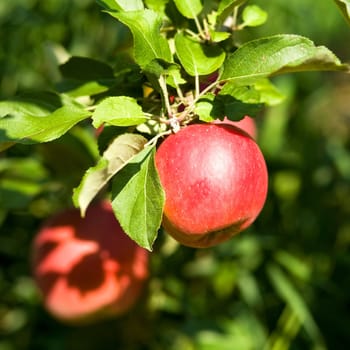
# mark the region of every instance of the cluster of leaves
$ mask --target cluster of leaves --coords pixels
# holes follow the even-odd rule
[[[315,46],[310,39],[296,35],[276,35],[257,39],[240,44],[236,34],[245,27],[262,25],[268,17],[265,11],[254,5],[246,5],[244,0],[201,1],[177,0],[172,1],[142,0],[127,1],[98,0],[104,11],[129,28],[133,38],[133,60],[123,53],[117,55],[115,67],[89,58],[73,57],[59,67],[63,79],[57,86],[57,91],[53,92],[20,96],[0,103],[0,150],[4,150],[17,143],[27,144],[44,143],[59,139],[76,125],[83,122],[90,123],[97,129],[104,126],[100,139],[100,154],[95,165],[89,168],[74,191],[73,202],[84,214],[91,201],[108,185],[111,189],[111,198],[115,214],[127,234],[140,245],[151,250],[161,224],[164,196],[154,163],[154,156],[158,139],[178,130],[190,122],[208,122],[225,116],[235,121],[247,115],[255,116],[263,105],[272,105],[281,101],[282,96],[269,79],[273,76],[286,73],[311,70],[348,70],[330,50],[323,46]],[[340,6],[347,4],[338,0]]]
[[[182,349],[186,350],[231,349],[342,349],[348,347],[350,322],[348,313],[350,280],[349,238],[350,226],[349,216],[350,170],[348,107],[349,84],[342,74],[307,73],[280,76],[272,80],[287,97],[281,104],[266,109],[259,121],[259,144],[269,165],[270,183],[269,196],[262,214],[248,232],[212,249],[196,250],[177,245],[166,235],[160,235],[153,246],[150,281],[144,297],[133,311],[121,318],[88,327],[74,328],[59,324],[42,309],[34,283],[29,275],[28,256],[31,240],[43,218],[71,203],[71,189],[78,184],[85,169],[98,163],[104,150],[124,130],[145,136],[148,142],[158,132],[154,128],[152,133],[121,126],[106,126],[98,139],[99,151],[89,116],[51,142],[40,143],[6,138],[1,141],[19,143],[0,154],[0,349],[82,349],[86,350],[105,349]],[[94,2],[87,0],[64,1],[52,0],[48,2],[17,0],[2,4],[0,12],[19,3],[31,6],[32,14],[7,12],[2,18],[15,21],[8,31],[0,30],[7,44],[6,59],[14,63],[18,79],[25,80],[18,61],[11,61],[13,56],[26,63],[32,71],[41,66],[33,52],[39,52],[44,40],[29,41],[34,37],[27,28],[32,25],[40,33],[51,33],[51,27],[38,26],[33,17],[38,20],[37,10],[55,4],[63,13],[62,4],[66,3],[71,22],[62,17],[61,25],[75,33],[83,28],[79,47],[90,46],[82,51],[93,53],[111,63],[107,48],[115,46],[114,33],[120,34],[120,24],[107,14],[94,21],[96,10],[92,5],[88,10],[76,6]],[[60,70],[65,76],[56,93],[34,94],[18,97],[18,108],[23,102],[48,109],[42,116],[47,116],[70,101],[76,100],[78,108],[90,108],[109,96],[125,96],[135,98],[146,112],[152,99],[145,99],[142,84],[149,87],[148,79],[133,62],[118,54],[112,74],[92,75],[107,65],[91,60],[74,58],[76,64],[70,72],[61,66]],[[240,40],[281,32],[302,33],[317,42],[322,41],[344,57],[349,58],[348,29],[332,2],[315,2],[311,0],[273,1],[254,0],[268,11],[270,20],[264,26],[241,31],[235,29],[234,38],[238,48]],[[116,24],[104,41],[91,41],[106,24]],[[349,0],[336,1],[349,22]],[[14,25],[25,17],[27,25],[14,30]],[[60,41],[71,52],[78,52],[66,41]],[[316,15],[306,21],[304,15],[311,10]],[[188,92],[192,86],[189,80],[181,89]],[[25,55],[13,50],[24,47],[28,49]],[[239,8],[239,17],[242,23],[244,7]],[[55,21],[60,20],[56,11],[52,11]],[[253,105],[241,103],[243,110]],[[79,25],[85,19],[86,26]],[[40,70],[43,77],[50,79]],[[173,90],[168,86],[171,97]]]

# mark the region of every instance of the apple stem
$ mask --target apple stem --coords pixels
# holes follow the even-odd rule
[[[195,99],[196,101],[200,93],[200,91],[199,76],[197,72],[196,71],[195,78]]]
[[[194,17],[195,24],[196,26],[200,37],[203,38],[204,35],[205,37],[205,34],[203,34],[203,30],[199,20],[197,16]]]
[[[180,122],[184,120],[190,113],[192,113],[195,107],[198,100],[209,91],[217,86],[217,85],[221,82],[217,80],[211,84],[199,93],[198,92],[198,95],[196,90],[196,95],[192,102],[191,102],[185,110],[185,111],[181,113],[181,115],[176,119]],[[196,75],[196,78],[198,78],[198,75]],[[196,89],[197,90],[197,86]]]
[[[234,31],[235,30],[237,26],[237,22],[238,14],[239,6],[238,6],[234,8],[234,10],[232,18],[231,31]]]
[[[172,117],[172,112],[171,107],[169,101],[169,97],[167,88],[166,81],[163,75],[160,75],[159,79],[158,80],[162,91],[163,99],[167,112],[169,119],[173,118]]]
[[[176,89],[177,93],[181,100],[182,102],[184,99],[183,93],[182,91],[180,87],[178,87],[180,86],[176,84]]]
[[[209,41],[210,39],[211,41],[211,38],[208,22],[206,18],[203,21],[204,31],[205,39]]]
[[[161,138],[172,133],[172,130],[167,130],[163,132],[156,135],[146,143],[144,144],[144,148],[148,147],[152,147],[155,146],[159,138]]]

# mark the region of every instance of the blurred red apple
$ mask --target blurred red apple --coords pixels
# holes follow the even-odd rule
[[[109,202],[104,201],[89,206],[85,218],[80,217],[80,212],[76,209],[69,209],[58,214],[47,221],[39,231],[34,240],[32,250],[32,265],[34,277],[42,294],[45,307],[54,316],[60,320],[75,324],[91,322],[104,318],[121,314],[130,309],[137,300],[142,290],[144,282],[148,275],[148,252],[140,247],[125,234],[116,220]]]
[[[262,209],[266,199],[268,183],[268,175],[265,160],[256,142],[246,133],[235,126],[223,123],[212,123],[210,124],[195,124],[185,127],[178,132],[167,137],[161,144],[156,153],[156,165],[166,197],[162,224],[166,231],[182,244],[193,247],[209,247],[229,239],[252,224]]]

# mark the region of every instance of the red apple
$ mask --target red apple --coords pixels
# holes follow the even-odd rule
[[[212,123],[213,124],[194,124],[181,129],[178,133],[168,136],[162,143],[156,153],[155,162],[166,197],[162,224],[166,231],[182,244],[193,247],[209,247],[229,239],[252,224],[262,209],[266,199],[268,183],[268,175],[265,160],[257,144],[247,133],[232,125]]]
[[[34,240],[32,250],[32,263],[34,277],[42,294],[45,307],[54,316],[60,320],[75,324],[91,322],[104,318],[121,314],[131,308],[140,295],[144,282],[148,275],[148,252],[140,247],[125,234],[116,220],[109,202],[104,201],[89,206],[85,218],[80,217],[80,212],[76,209],[69,209],[56,215],[44,223]]]

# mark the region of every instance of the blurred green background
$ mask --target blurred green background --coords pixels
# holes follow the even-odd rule
[[[42,220],[69,203],[71,191],[86,168],[94,163],[95,151],[89,147],[89,132],[78,127],[64,137],[59,145],[16,146],[0,154],[0,350],[124,349],[225,350],[346,349],[350,346],[350,79],[345,73],[311,72],[283,76],[273,81],[288,96],[282,104],[265,110],[257,119],[259,130],[259,143],[265,155],[270,175],[268,200],[262,213],[252,228],[226,243],[211,249],[197,250],[179,246],[161,234],[151,258],[151,277],[141,300],[128,314],[116,319],[85,327],[68,327],[52,319],[41,306],[40,297],[31,277],[29,259],[31,241]],[[13,0],[0,2],[0,98],[4,99],[29,89],[51,89],[60,77],[56,65],[69,54],[92,57],[112,64],[116,54],[130,45],[128,32],[108,15],[92,0]],[[247,30],[241,40],[279,33],[293,33],[307,36],[317,44],[327,46],[344,61],[350,61],[350,28],[333,1],[294,0],[250,1],[259,5],[270,14],[267,23],[261,27]],[[62,163],[67,170],[67,158],[72,175],[62,178]],[[61,158],[50,159],[54,151],[61,154]]]

